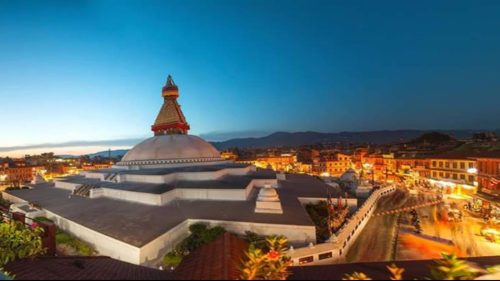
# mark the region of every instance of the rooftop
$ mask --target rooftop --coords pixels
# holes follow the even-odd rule
[[[104,198],[98,198],[92,199],[76,196],[69,198],[71,191],[55,188],[49,183],[38,185],[33,189],[8,191],[8,193],[32,203],[36,203],[41,207],[84,226],[119,240],[138,247],[142,247],[187,219],[214,220],[280,224],[303,226],[315,226],[297,198],[302,197],[325,198],[327,185],[316,178],[304,175],[287,175],[287,180],[281,182],[282,187],[278,191],[283,207],[283,215],[255,213],[256,189],[251,195],[250,201],[234,201],[176,200],[170,204],[163,206],[152,206]]]
[[[18,260],[7,265],[5,269],[15,275],[15,280],[172,280],[172,274],[166,271],[162,271],[123,262],[107,257],[40,257],[35,259],[28,259]]]

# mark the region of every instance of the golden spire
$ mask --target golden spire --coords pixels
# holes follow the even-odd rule
[[[178,97],[179,95],[178,88],[176,84],[174,82],[171,75],[168,75],[166,85],[163,87],[162,92],[162,96],[165,97]]]

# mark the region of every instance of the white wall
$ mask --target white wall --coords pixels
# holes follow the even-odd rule
[[[63,230],[93,246],[98,251],[100,255],[109,256],[116,259],[135,264],[140,264],[140,250],[139,248],[105,235],[67,219],[49,211],[44,209],[46,217],[54,221],[58,228]],[[4,199],[11,201],[12,202],[27,202],[17,197],[6,193]]]
[[[334,242],[315,245],[312,247],[307,247],[296,249],[292,249],[286,253],[292,258],[293,265],[300,265],[299,259],[311,256],[315,259],[313,262],[308,265],[312,265],[319,260],[319,255],[325,253],[332,252],[332,260],[344,258],[350,248],[368,222],[376,208],[378,200],[383,197],[393,193],[397,189],[393,185],[382,189],[376,190],[358,210],[336,234],[336,238]]]
[[[58,181],[56,179],[55,184],[55,188],[65,189],[66,190],[73,191],[79,187],[81,186],[81,184],[77,184],[68,182]]]

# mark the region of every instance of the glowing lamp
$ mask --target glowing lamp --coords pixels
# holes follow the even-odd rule
[[[469,168],[468,170],[467,168],[467,173],[472,174],[477,174],[478,171],[477,168]]]

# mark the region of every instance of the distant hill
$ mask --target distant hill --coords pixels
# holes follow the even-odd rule
[[[213,142],[214,146],[221,150],[232,148],[267,148],[274,147],[307,145],[320,144],[347,143],[360,144],[387,144],[409,142],[416,139],[424,134],[434,132],[430,130],[396,130],[392,131],[349,132],[332,133],[310,132],[278,132],[264,137],[256,138],[241,138],[233,139],[221,142]],[[482,130],[438,130],[437,132],[450,135],[457,139],[469,138],[475,133]]]
[[[438,132],[430,132],[422,135],[411,141],[409,142],[412,144],[442,144],[449,143],[456,140],[455,139],[455,138],[447,134]]]
[[[109,157],[109,151],[103,151],[95,153],[86,155],[89,156],[91,158],[100,157],[105,158]],[[114,158],[121,156],[123,156],[130,150],[111,150],[111,157]]]

